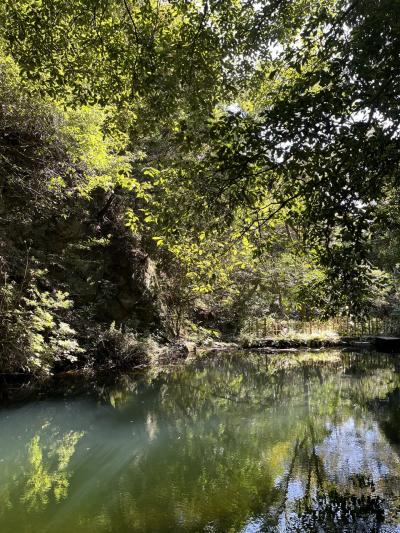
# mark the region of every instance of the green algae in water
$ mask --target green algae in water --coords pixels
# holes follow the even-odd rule
[[[371,353],[358,354],[338,351],[269,355],[235,353],[207,356],[167,372],[120,377],[112,386],[99,382],[85,383],[82,390],[74,383],[74,395],[69,386],[56,394],[0,409],[0,531],[5,533],[74,532],[171,532],[378,531],[400,531],[400,356]]]

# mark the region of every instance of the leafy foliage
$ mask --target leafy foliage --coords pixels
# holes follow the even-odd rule
[[[2,163],[0,177],[1,266],[4,279],[3,297],[9,313],[50,313],[56,330],[64,321],[80,340],[86,323],[94,337],[99,323],[106,333],[113,322],[132,333],[161,331],[168,336],[185,334],[185,324],[236,333],[250,315],[310,317],[340,313],[391,314],[399,309],[398,285],[399,95],[399,35],[397,2],[364,0],[227,1],[139,0],[6,0],[0,7],[0,155]],[[68,293],[75,311],[66,323],[59,309],[45,299]],[[52,337],[38,330],[46,346],[52,345]],[[60,342],[74,336],[64,328]]]

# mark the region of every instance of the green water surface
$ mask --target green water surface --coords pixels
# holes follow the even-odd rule
[[[0,407],[0,533],[162,532],[259,532],[400,531],[400,356],[371,353],[329,351],[273,355],[241,353],[210,354],[172,369],[110,379],[111,385],[104,380],[62,382],[30,400]]]

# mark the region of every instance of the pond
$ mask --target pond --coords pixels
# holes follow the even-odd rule
[[[400,356],[368,352],[360,353],[333,350],[292,354],[212,353],[172,369],[116,378],[109,384],[103,380],[61,382],[23,402],[5,405],[0,410],[0,529],[1,533],[158,532],[259,532],[400,531]]]

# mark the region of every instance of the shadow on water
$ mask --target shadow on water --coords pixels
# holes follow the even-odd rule
[[[47,384],[29,400],[0,408],[0,532],[126,532],[202,531],[215,532],[255,532],[400,531],[400,438],[399,427],[400,377],[398,356],[368,352],[360,353],[331,350],[278,355],[230,353],[205,356],[177,368],[109,379],[81,380],[77,378]]]

